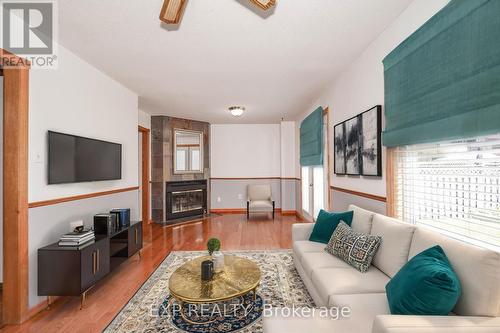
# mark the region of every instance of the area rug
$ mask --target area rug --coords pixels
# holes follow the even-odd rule
[[[172,252],[163,262],[108,326],[104,332],[111,333],[144,332],[160,332],[164,333],[177,332],[225,332],[257,333],[263,332],[261,315],[263,303],[275,307],[313,307],[314,304],[293,264],[292,252],[288,250],[271,250],[269,251],[233,251],[224,253],[240,256],[251,260],[257,263],[262,271],[261,283],[257,291],[258,297],[254,303],[252,295],[243,298],[234,302],[247,302],[252,309],[244,316],[236,314],[236,318],[231,318],[208,324],[206,326],[188,325],[177,315],[166,309],[171,299],[168,290],[168,283],[170,275],[179,267],[187,261],[206,254],[205,252]]]

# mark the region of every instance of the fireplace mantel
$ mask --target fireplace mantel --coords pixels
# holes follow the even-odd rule
[[[209,147],[210,139],[210,123],[165,116],[153,116],[151,119],[151,140],[152,164],[151,187],[152,213],[152,220],[157,223],[163,224],[168,220],[166,206],[166,183],[173,183],[180,182],[185,184],[191,181],[204,181],[206,185],[206,196],[210,198],[210,183],[206,181],[210,176],[210,151]],[[173,167],[174,143],[173,129],[180,129],[196,131],[203,133],[203,172],[188,174],[176,174]],[[205,208],[209,213],[210,209],[210,200],[206,200]]]

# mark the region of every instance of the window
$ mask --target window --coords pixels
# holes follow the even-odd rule
[[[184,171],[187,169],[188,162],[187,157],[187,150],[185,149],[177,149],[176,154],[176,163],[177,161],[176,168],[177,170]]]
[[[429,226],[449,235],[476,244],[500,249],[500,135],[465,140],[461,140],[436,144],[417,145],[397,148],[395,155],[395,205],[396,213],[399,218],[412,223]]]

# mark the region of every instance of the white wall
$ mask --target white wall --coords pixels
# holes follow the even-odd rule
[[[0,282],[3,282],[3,176],[0,179]],[[4,80],[3,76],[0,76],[0,175],[3,175],[3,84]]]
[[[151,129],[151,115],[141,110],[138,110],[138,123],[139,125],[148,129]]]
[[[210,145],[211,173],[211,178],[240,178],[263,177],[280,177],[281,170],[280,157],[280,124],[225,124],[223,125],[211,125]]]
[[[138,142],[137,138],[138,110],[138,96],[134,93],[70,52],[60,45],[58,50],[59,68],[54,70],[32,70],[30,74],[29,148],[29,201],[31,202],[134,186],[138,185],[138,164],[137,160]],[[74,184],[47,185],[47,130],[56,131],[110,141],[122,144],[122,179],[114,181],[94,182]]]
[[[297,131],[300,126],[300,122],[310,113],[319,106],[329,107],[331,112],[329,125],[330,154],[333,154],[333,126],[378,104],[384,105],[384,80],[382,59],[387,55],[450,1],[446,0],[416,0],[401,14],[399,18],[395,21],[338,77],[297,121]],[[386,196],[385,165],[383,167],[383,177],[379,178],[343,176],[337,176],[333,174],[333,164],[330,168],[331,185],[352,190],[369,193],[382,196]],[[385,149],[381,160],[385,161]],[[298,164],[296,170],[300,170]]]
[[[296,173],[295,166],[296,160],[298,155],[297,154],[295,143],[296,132],[295,131],[295,121],[282,121],[281,124],[281,134],[280,138],[281,142],[281,177],[286,178],[295,178],[299,176]]]
[[[53,70],[32,70],[30,74],[29,145],[29,202],[130,187],[138,186],[138,96],[123,86],[59,45],[58,53],[59,67]],[[115,142],[122,144],[122,180],[59,185],[47,185],[47,130],[52,130]],[[45,299],[37,296],[37,250],[58,240],[61,235],[69,231],[69,222],[82,219],[87,227],[92,225],[93,217],[96,213],[106,212],[115,207],[131,207],[131,219],[137,220],[138,214],[138,190],[48,206],[29,209],[28,237],[29,241],[29,306],[33,307]]]
[[[295,145],[296,137],[294,121],[284,121],[279,124],[235,124],[211,125],[211,178],[237,178],[235,179],[212,179],[211,184],[211,209],[240,209],[246,207],[246,190],[248,185],[255,184],[268,184],[272,185],[273,198],[276,202],[276,207],[285,210],[295,210],[296,204],[296,179],[277,179],[280,178],[296,178],[295,163],[297,154]],[[263,179],[237,179],[239,178],[265,178]],[[272,177],[276,179],[265,179]]]

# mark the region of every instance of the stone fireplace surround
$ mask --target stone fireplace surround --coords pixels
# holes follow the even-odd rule
[[[206,180],[206,198],[210,198],[210,157],[209,153],[210,133],[210,123],[165,116],[151,116],[152,173],[151,178],[152,221],[156,223],[162,223],[167,222],[166,201],[166,184],[170,182]],[[173,129],[184,129],[204,132],[203,143],[204,172],[196,174],[174,174],[173,169]],[[210,200],[206,200],[206,211],[210,212]]]

